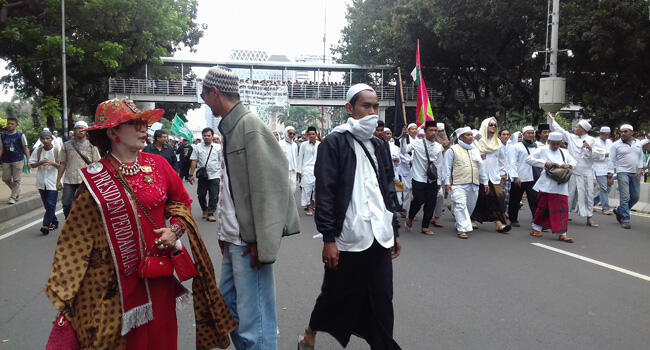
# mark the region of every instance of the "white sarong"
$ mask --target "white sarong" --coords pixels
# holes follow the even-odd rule
[[[594,197],[593,191],[594,183],[593,174],[587,175],[578,175],[574,173],[569,180],[569,198],[568,198],[570,210],[578,213],[582,217],[593,217]]]

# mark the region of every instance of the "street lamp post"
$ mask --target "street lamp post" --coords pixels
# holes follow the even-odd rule
[[[66,53],[65,30],[65,4],[64,0],[61,0],[61,21],[62,55],[62,90],[63,124],[63,136],[65,137],[67,134],[68,121],[67,118],[67,98],[66,67]]]

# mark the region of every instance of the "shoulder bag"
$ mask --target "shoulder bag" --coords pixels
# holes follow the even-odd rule
[[[428,180],[432,183],[438,184],[437,183],[438,177],[437,168],[433,162],[431,162],[430,158],[426,144],[426,140],[422,139],[427,159],[427,163],[426,174]]]
[[[196,172],[196,175],[197,179],[202,180],[206,180],[208,179],[207,168],[207,164],[209,160],[213,146],[211,146],[210,150],[203,167],[199,168]]]
[[[532,166],[533,177],[534,181],[537,181],[539,178],[543,169],[544,168]],[[526,150],[528,154],[529,156],[530,154],[529,148],[524,145],[523,146]]]
[[[76,145],[76,143],[73,139],[71,142],[72,147],[74,148],[77,153],[82,159],[86,164],[87,165],[88,165],[93,162],[90,161],[90,160],[81,153]]]
[[[554,180],[559,184],[563,184],[569,181],[569,180],[572,175],[572,169],[568,168],[561,168],[561,166],[557,164],[552,164],[551,168],[545,170],[548,177]],[[566,162],[564,155],[561,149],[559,149],[563,159],[563,163],[567,163]]]
[[[46,346],[46,350],[79,350],[80,348],[75,331],[70,323],[63,314],[59,314],[53,322],[53,327]]]

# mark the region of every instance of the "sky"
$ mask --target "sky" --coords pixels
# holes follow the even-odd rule
[[[342,30],[346,24],[345,13],[350,0],[247,0],[227,1],[199,0],[196,22],[208,26],[193,53],[187,47],[175,53],[174,57],[193,59],[218,60],[228,60],[231,50],[263,50],[271,54],[282,54],[292,59],[301,54],[323,54],[323,33],[326,32],[326,55],[330,56],[330,48],[336,45],[340,39]],[[188,113],[191,129],[201,128],[205,115],[202,108]],[[0,89],[0,101],[6,101],[11,98],[12,92]],[[197,76],[201,77],[206,73],[207,69],[195,69]],[[4,62],[0,62],[0,74],[5,75]]]
[[[323,54],[323,33],[326,32],[326,55],[330,56],[330,48],[336,45],[340,39],[342,30],[346,23],[345,14],[349,0],[250,0],[228,1],[199,0],[197,22],[207,24],[207,28],[196,49],[196,53],[185,49],[178,52],[173,57],[193,59],[228,60],[231,50],[262,50],[272,54],[286,55],[292,60],[300,54]],[[189,111],[187,116],[190,129],[199,130],[204,126],[205,106],[200,109]],[[196,68],[195,72],[200,78],[206,73],[207,69]],[[325,13],[327,17],[325,27]]]

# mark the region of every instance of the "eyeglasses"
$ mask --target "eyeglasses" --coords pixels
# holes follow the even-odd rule
[[[498,125],[494,123],[489,123],[488,126],[492,127],[496,127]]]
[[[291,136],[295,135],[295,133],[293,133],[289,132],[288,135]]]

